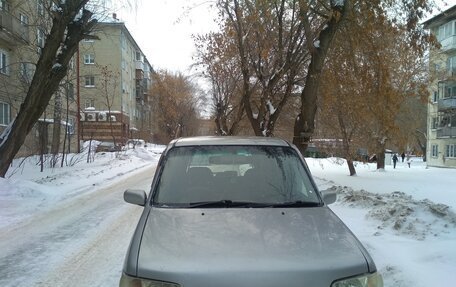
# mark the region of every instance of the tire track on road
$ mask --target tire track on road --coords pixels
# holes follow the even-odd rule
[[[55,208],[41,213],[30,220],[11,229],[0,233],[0,249],[3,253],[0,257],[0,286],[86,286],[80,284],[80,280],[88,276],[80,273],[84,277],[78,279],[73,273],[79,269],[89,271],[93,274],[102,275],[95,268],[105,268],[106,264],[95,264],[98,253],[103,254],[102,246],[109,250],[120,249],[122,256],[127,249],[130,238],[142,208],[129,205],[123,201],[123,191],[128,188],[139,188],[148,190],[155,171],[155,166],[151,166],[125,176],[109,185],[66,201]],[[112,267],[118,272],[122,266],[114,261]],[[65,278],[73,278],[73,284]],[[87,286],[104,286],[87,284]],[[111,232],[117,236],[110,236]],[[100,249],[96,248],[101,245]]]

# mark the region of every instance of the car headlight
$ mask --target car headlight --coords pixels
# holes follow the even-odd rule
[[[376,272],[371,274],[367,274],[360,276],[349,278],[348,278],[334,282],[331,286],[332,287],[383,287],[383,281],[382,276],[378,273]]]
[[[119,287],[180,287],[180,285],[178,284],[167,282],[151,280],[144,279],[133,277],[127,276],[129,275],[122,274],[122,276],[120,280]]]

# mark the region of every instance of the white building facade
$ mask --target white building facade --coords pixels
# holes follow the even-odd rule
[[[441,45],[440,49],[434,49],[430,51],[429,62],[429,69],[432,82],[429,87],[430,96],[428,105],[427,140],[427,161],[429,166],[448,167],[456,167],[456,5],[425,22],[424,25],[437,39]]]

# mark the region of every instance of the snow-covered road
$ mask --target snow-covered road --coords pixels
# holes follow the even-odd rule
[[[73,198],[69,198],[17,225],[11,227],[0,229],[0,286],[117,286],[125,254],[134,228],[143,209],[123,202],[123,191],[128,188],[136,188],[148,190],[155,170],[152,165],[115,180],[107,186],[101,187],[94,187],[94,190]]]

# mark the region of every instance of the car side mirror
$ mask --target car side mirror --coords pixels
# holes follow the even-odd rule
[[[336,202],[337,198],[337,193],[333,191],[325,190],[323,191],[321,191],[321,193],[323,197],[323,201],[328,205],[333,203]]]
[[[147,196],[144,190],[129,189],[125,191],[123,196],[125,201],[128,203],[134,204],[136,205],[145,206]]]

